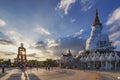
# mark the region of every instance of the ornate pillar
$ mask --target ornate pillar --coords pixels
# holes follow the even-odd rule
[[[108,62],[106,60],[105,65],[107,71],[108,68]]]

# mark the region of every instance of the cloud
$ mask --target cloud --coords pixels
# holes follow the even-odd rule
[[[0,32],[0,39],[9,39],[9,37],[2,32]]]
[[[0,32],[0,44],[3,45],[14,45],[14,44],[10,38],[8,38],[10,37],[6,35],[2,32]]]
[[[2,53],[7,56],[15,55],[17,54],[13,52],[1,51],[0,52],[1,53]]]
[[[63,54],[61,53],[65,53],[66,54],[69,49],[71,50],[73,54],[75,54],[79,52],[79,51],[84,49],[86,39],[81,38],[79,37],[83,37],[83,34],[84,30],[82,29],[79,30],[81,31],[74,33],[76,34],[69,36],[71,35],[64,37],[63,37],[59,39],[56,40],[52,39],[47,39],[44,41],[41,40],[36,42],[34,46],[31,47],[33,48],[41,51],[41,53],[39,53],[37,57],[39,57],[39,54],[43,54],[46,55],[46,58],[49,58],[47,57],[51,58],[55,57],[53,58],[58,58]]]
[[[4,20],[0,19],[0,27],[3,26],[7,25],[6,24],[6,22]]]
[[[106,20],[106,25],[109,26],[110,26],[108,32],[109,30],[110,35],[110,39],[114,41],[118,39],[119,39],[120,35],[119,36],[120,32],[120,22],[119,24],[120,20],[120,7],[116,9],[110,14],[109,13],[109,17],[107,21]]]
[[[11,58],[15,58],[16,57],[17,49],[16,45],[15,44],[10,38],[10,37],[3,32],[0,32],[0,56],[1,54],[0,58],[11,59]]]
[[[69,10],[70,10],[71,5],[74,3],[75,3],[76,0],[60,0],[60,3],[58,4],[56,9],[64,10],[64,14],[67,15]]]
[[[115,23],[119,23],[120,21],[120,7],[118,8],[117,9],[113,11],[113,13],[109,15],[109,18],[107,22],[106,21],[106,25],[110,25]]]
[[[119,27],[120,24],[116,23],[114,25],[113,24],[111,28],[110,26],[108,31],[111,32],[115,32],[120,31],[120,25]]]
[[[73,23],[77,20],[75,19],[71,19],[70,22]]]
[[[86,11],[92,8],[94,1],[95,0],[80,0],[81,6],[82,6],[81,10],[84,11]]]
[[[32,54],[27,54],[28,57],[35,57],[36,55],[36,53],[30,53]]]
[[[30,53],[32,49],[32,53],[33,51],[37,54],[39,54],[40,52],[41,55],[46,53],[50,53],[47,51],[47,43],[41,40],[39,41],[38,41],[30,45],[29,49],[30,49],[29,53]]]
[[[78,38],[80,37],[76,37],[70,36],[69,37],[65,37],[58,40],[56,40],[54,44],[58,44],[54,46],[47,48],[52,51],[53,51],[53,54],[57,57],[59,57],[63,54],[61,53],[65,53],[66,54],[69,49],[71,50],[73,54],[79,53],[78,52],[78,51],[83,49],[85,44],[85,40],[81,39]]]
[[[110,39],[114,41],[118,39],[119,37],[120,39],[120,31],[116,31],[118,32],[115,32],[110,35]]]
[[[3,60],[7,59],[6,60],[15,58],[17,56],[15,52],[7,51],[0,51],[0,59],[5,59]]]
[[[120,40],[118,40],[114,42],[114,44],[117,48],[118,51],[120,51]]]
[[[60,44],[58,42],[53,39],[47,39],[48,44],[46,45],[50,48],[51,47],[58,46]]]
[[[66,54],[69,49],[71,50],[73,54],[76,54],[78,51],[83,49],[85,44],[85,40],[83,39],[79,39],[80,36],[72,37],[74,36],[70,36],[68,37],[64,37],[56,40],[52,39],[48,39],[45,41],[41,41],[41,40],[37,42],[30,48],[39,50],[34,57],[35,58],[44,57],[45,56],[47,58],[51,58],[55,59],[61,56],[63,52],[64,53]],[[42,52],[39,52],[40,51]]]
[[[54,9],[56,10],[63,10],[65,15],[67,15],[69,10],[70,10],[72,5],[76,2],[79,1],[81,3],[79,3],[81,7],[82,12],[83,11],[86,11],[92,8],[95,0],[60,0],[60,4],[59,2],[56,8]],[[63,16],[62,15],[62,17],[63,17]],[[74,20],[73,21],[74,23]]]
[[[23,38],[21,34],[13,30],[6,30],[5,33],[8,37],[9,36],[10,39],[16,42],[21,43]]]
[[[80,31],[75,33],[74,36],[75,37],[80,35],[85,31],[82,29],[80,29]]]
[[[47,45],[47,43],[45,43],[45,42],[41,40],[42,41],[39,41],[35,43],[35,47],[36,49],[45,50]]]
[[[110,35],[109,34],[110,40],[112,40],[114,42],[113,45],[117,46],[117,50],[120,50],[120,7],[118,7],[118,8],[113,11],[113,12],[109,14],[109,17],[107,21],[106,20],[106,25],[109,26],[108,29],[108,31]]]
[[[8,45],[12,44],[13,46],[13,42],[8,40],[2,39],[0,39],[0,44],[4,45]]]
[[[45,35],[51,35],[51,33],[47,30],[40,26],[36,28],[35,29],[34,31],[40,34]]]

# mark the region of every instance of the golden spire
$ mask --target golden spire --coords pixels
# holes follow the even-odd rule
[[[98,10],[96,8],[96,13],[93,24],[92,23],[93,26],[98,25],[102,25],[100,22],[98,15]]]

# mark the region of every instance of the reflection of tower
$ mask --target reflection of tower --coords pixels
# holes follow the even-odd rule
[[[23,47],[23,43],[21,43],[21,45],[18,49],[17,62],[18,63],[26,63],[27,62],[26,53],[26,48]]]

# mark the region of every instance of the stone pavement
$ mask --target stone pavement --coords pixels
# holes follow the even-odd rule
[[[41,79],[44,80],[93,80],[100,79],[100,76],[99,75],[95,73],[91,73],[78,70],[66,70],[62,69],[64,70],[58,70],[57,72],[57,70],[53,72],[49,72],[45,75],[44,75],[39,72],[33,72],[36,73],[37,76],[41,76]],[[35,71],[35,70],[34,69],[34,71]]]
[[[95,71],[87,71],[77,70],[65,69],[61,69],[57,68],[59,69],[55,69],[48,71],[47,71],[44,69],[40,69],[37,71],[36,69],[30,70],[32,74],[33,73],[37,76],[42,80],[75,80],[73,79],[77,80],[120,80],[120,79],[118,79],[118,76],[120,76],[120,73],[118,72],[107,72],[103,71],[105,72]]]
[[[0,78],[0,80],[21,80],[21,77],[22,71],[18,69],[12,69],[14,70],[9,70],[5,71],[5,75],[4,76]]]
[[[93,72],[100,73],[98,74],[102,75],[102,77],[106,78],[104,77],[110,78],[114,80],[120,80],[120,71],[115,71],[117,72],[111,71],[105,71],[107,72],[103,71],[91,71]]]
[[[40,68],[37,70],[36,68],[30,69],[28,69],[24,72],[19,69],[16,68],[16,69],[7,70],[5,75],[0,77],[0,80],[117,80],[119,79],[115,78],[112,77],[119,76],[119,73],[116,73],[114,72],[114,76],[109,74],[113,74],[111,71],[111,73],[107,72],[101,73],[102,72],[92,71],[85,71],[79,70],[63,69],[56,68],[49,70],[51,71],[47,70],[43,69],[44,68]]]

